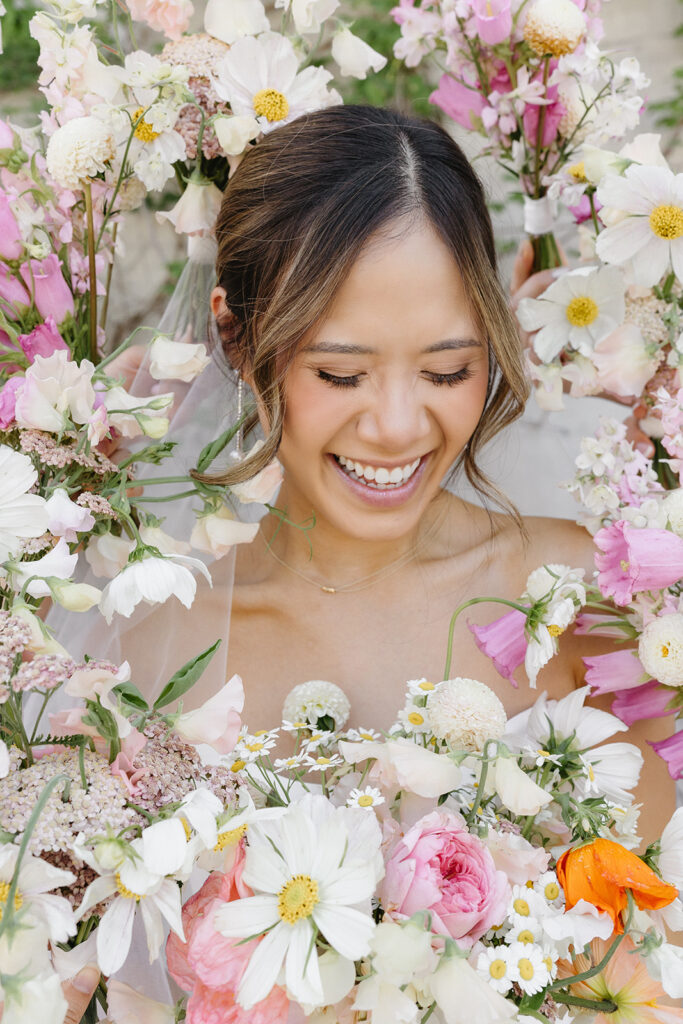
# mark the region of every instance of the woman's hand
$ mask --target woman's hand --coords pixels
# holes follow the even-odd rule
[[[83,1016],[99,983],[100,973],[94,963],[86,966],[72,979],[63,983],[62,988],[64,996],[68,1003],[68,1007],[64,1024],[80,1024]]]

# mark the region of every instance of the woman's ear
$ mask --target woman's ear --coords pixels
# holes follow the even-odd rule
[[[222,320],[229,312],[226,302],[226,293],[224,288],[217,286],[212,291],[210,297],[210,307],[214,318],[218,321]]]
[[[226,302],[226,293],[224,288],[217,286],[212,291],[210,297],[210,308],[215,319],[224,352],[231,366],[239,372],[247,384],[251,387],[251,375],[244,359],[244,353],[240,351],[235,337],[237,321]]]

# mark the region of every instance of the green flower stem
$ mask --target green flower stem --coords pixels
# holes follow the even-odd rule
[[[539,112],[535,151],[535,188],[536,198],[540,197],[541,193],[541,155],[543,134],[546,110],[546,104],[541,104]],[[544,98],[547,99],[547,88],[549,73],[549,69],[550,55],[546,55],[543,60],[543,82]]]
[[[112,230],[112,257],[107,270],[105,293],[100,313],[99,327],[104,330],[106,324],[113,271],[118,231],[118,221],[114,223]]]
[[[474,824],[476,816],[483,799],[485,785],[487,778],[489,763],[489,758],[486,754],[486,748],[487,744],[484,749],[485,751],[475,799],[472,808],[467,816],[467,821],[470,826]]]
[[[155,502],[171,501],[193,496],[200,492],[194,487],[193,489],[177,494],[159,497],[148,497],[142,496],[132,499],[131,504],[137,504]]]
[[[96,264],[95,260],[97,245],[95,238],[91,183],[87,179],[82,182],[85,200],[87,224],[89,276],[89,348],[91,361],[96,365],[98,360],[97,341],[97,291]]]
[[[518,603],[504,599],[488,597],[481,597],[468,600],[456,608],[451,618],[449,628],[447,644],[447,654],[443,677],[446,681],[450,676],[454,630],[457,619],[461,613],[469,607],[473,606],[480,603],[488,603],[501,604],[522,612],[526,614],[529,610]]]
[[[561,266],[562,262],[556,240],[552,233],[547,233],[539,236],[532,236],[531,240],[534,256],[532,268],[532,272],[536,272]]]
[[[618,1006],[613,1000],[596,1000],[559,994],[557,994],[553,997],[556,1002],[571,1006],[579,1007],[592,1010],[596,1012],[614,1013],[618,1010]]]

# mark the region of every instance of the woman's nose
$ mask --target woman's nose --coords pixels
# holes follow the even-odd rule
[[[416,449],[420,442],[430,434],[430,422],[427,409],[414,388],[394,383],[377,390],[360,416],[357,425],[359,439],[379,449],[398,454],[417,454]]]

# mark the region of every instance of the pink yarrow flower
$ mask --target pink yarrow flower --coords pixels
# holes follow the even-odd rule
[[[520,611],[514,609],[486,626],[468,625],[475,638],[475,642],[480,651],[493,661],[495,669],[516,688],[518,684],[514,677],[514,672],[524,663],[527,647],[527,640],[525,634],[526,616]]]
[[[622,520],[600,530],[594,537],[598,551],[595,556],[595,564],[599,571],[598,584],[604,596],[613,598],[616,604],[624,606],[631,602],[634,594],[641,591],[660,590],[678,582],[683,576],[683,540],[671,531],[653,528],[639,529]]]
[[[449,811],[434,811],[420,819],[396,845],[386,865],[386,873],[379,890],[381,903],[388,916],[400,919],[407,918],[419,910],[428,910],[432,916],[432,930],[438,934],[456,939],[462,947],[469,948],[489,929],[503,920],[510,889],[506,875],[497,869],[490,851],[479,838],[469,833],[461,816]]]

